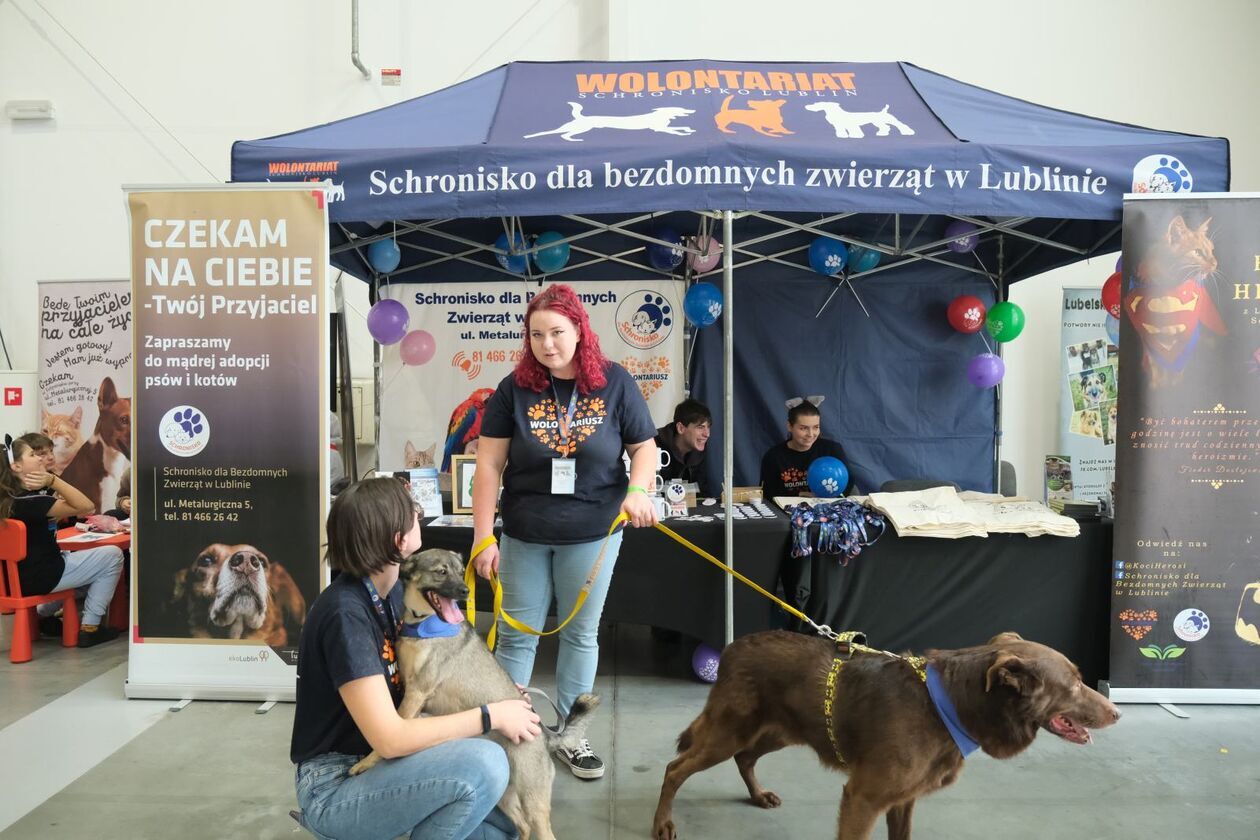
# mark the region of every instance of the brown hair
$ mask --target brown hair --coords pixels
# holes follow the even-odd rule
[[[45,434],[38,432],[29,432],[16,439],[23,443],[31,450],[41,450],[46,449],[51,450],[54,446],[53,440]]]
[[[0,456],[0,519],[8,519],[11,513],[14,501],[17,497],[27,494],[27,490],[20,478],[10,467],[10,457],[14,460],[22,457],[30,450],[34,449],[26,439],[28,434],[12,441],[9,451]]]
[[[389,565],[400,563],[402,559],[397,543],[398,534],[408,534],[414,522],[415,506],[406,486],[396,477],[382,477],[364,480],[350,485],[336,497],[329,513],[326,529],[327,539],[327,557],[330,567],[344,573],[362,577],[381,571]]]

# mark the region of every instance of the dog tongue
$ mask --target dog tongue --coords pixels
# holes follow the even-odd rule
[[[437,595],[439,616],[445,621],[451,624],[461,624],[464,620],[464,615],[455,600]]]

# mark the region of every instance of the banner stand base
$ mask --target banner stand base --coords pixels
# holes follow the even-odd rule
[[[234,685],[228,684],[219,685],[166,683],[139,683],[129,679],[124,682],[124,694],[127,699],[140,699],[242,701],[263,703],[272,702],[295,702],[296,691],[295,687],[264,686],[243,684]]]
[[[1104,680],[1099,683],[1099,690],[1114,703],[1176,704],[1180,705],[1201,704],[1228,705],[1260,705],[1260,689],[1200,689],[1178,688],[1128,688],[1111,686],[1109,681]]]

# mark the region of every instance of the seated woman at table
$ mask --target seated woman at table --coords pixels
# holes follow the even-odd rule
[[[785,441],[770,448],[762,458],[760,477],[764,498],[771,499],[780,496],[796,496],[809,495],[807,476],[809,467],[815,459],[826,456],[834,457],[848,464],[843,449],[837,441],[821,437],[821,415],[818,407],[824,399],[821,395],[805,398],[795,398],[785,401],[788,409],[787,425],[789,436]],[[845,492],[849,494],[856,492],[856,486],[851,477]]]
[[[18,565],[20,586],[24,595],[38,595],[69,589],[83,590],[85,599],[78,645],[86,648],[115,639],[120,633],[103,624],[123,567],[123,552],[116,546],[104,546],[72,552],[62,552],[56,542],[56,521],[69,516],[87,516],[94,512],[92,502],[79,490],[47,471],[46,462],[52,451],[52,441],[43,435],[29,434],[11,442],[0,462],[0,520],[11,518],[23,522],[26,529],[26,558]],[[61,605],[53,603],[39,605],[41,634],[60,635],[62,623],[51,614]]]
[[[131,471],[129,466],[121,478],[113,509],[106,511],[106,515],[112,516],[121,521],[130,519],[131,513]]]

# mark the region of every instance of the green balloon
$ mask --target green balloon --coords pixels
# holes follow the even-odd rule
[[[1021,308],[1017,305],[1008,301],[1004,301],[996,304],[989,309],[986,320],[986,327],[993,338],[1000,342],[1008,342],[1013,340],[1021,334],[1025,323],[1025,317]]]

